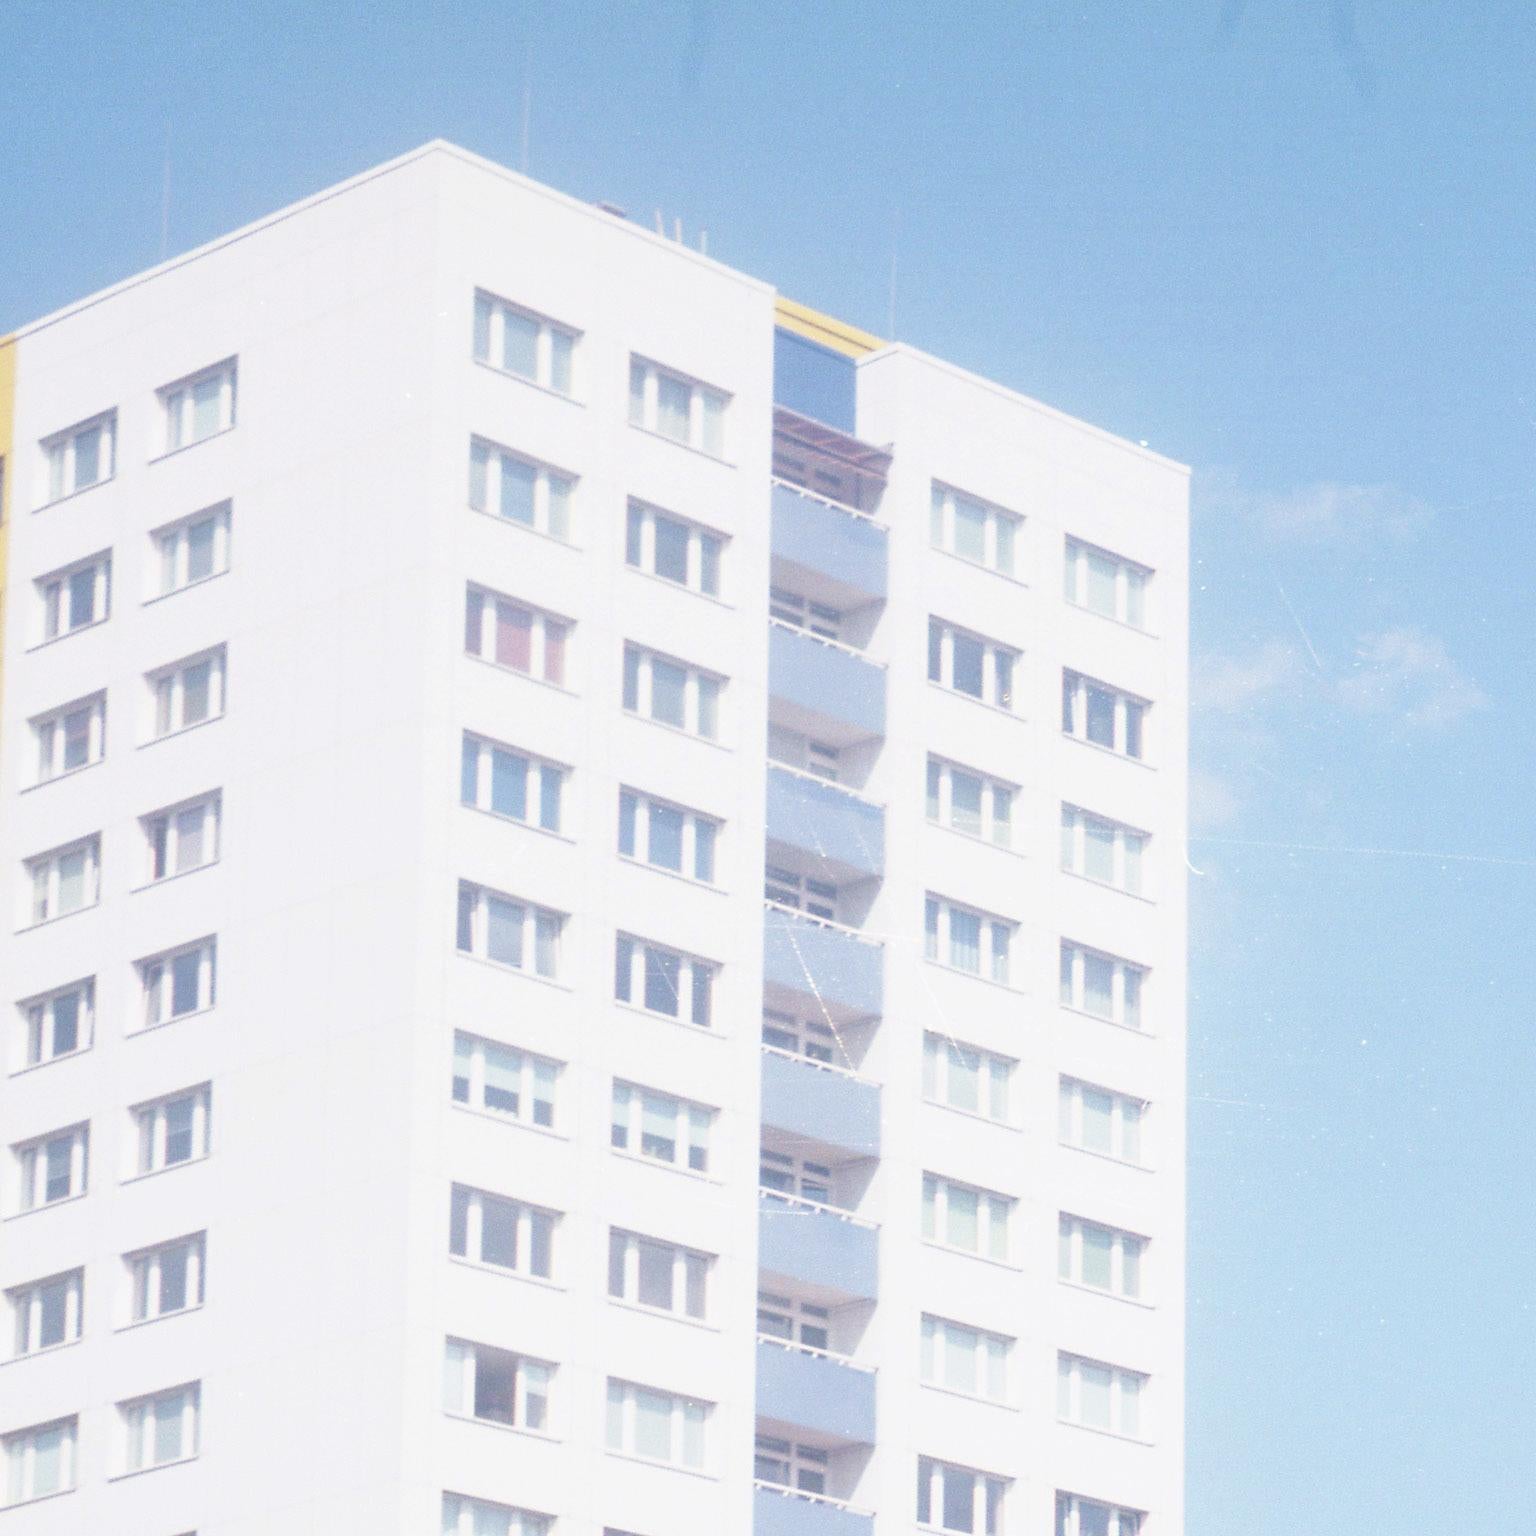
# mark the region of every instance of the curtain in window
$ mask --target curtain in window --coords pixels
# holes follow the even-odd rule
[[[530,611],[507,602],[497,601],[495,605],[496,630],[495,647],[495,659],[498,663],[525,672],[531,671],[531,656],[533,616]]]

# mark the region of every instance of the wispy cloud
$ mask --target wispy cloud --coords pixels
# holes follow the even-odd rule
[[[1323,481],[1277,493],[1246,486],[1231,470],[1207,471],[1196,484],[1200,510],[1206,514],[1238,521],[1275,544],[1305,544],[1339,546],[1408,542],[1423,533],[1433,521],[1433,510],[1425,500],[1390,486]]]
[[[1210,655],[1194,658],[1190,691],[1194,710],[1219,715],[1244,714],[1279,690],[1294,683],[1302,670],[1299,657],[1292,646],[1277,640],[1270,640],[1246,656]]]
[[[1444,728],[1488,707],[1489,699],[1477,682],[1449,656],[1441,637],[1412,626],[1391,628],[1361,637],[1351,673],[1336,682],[1334,692],[1340,703],[1355,713],[1372,716],[1391,715],[1410,726],[1431,730]]]

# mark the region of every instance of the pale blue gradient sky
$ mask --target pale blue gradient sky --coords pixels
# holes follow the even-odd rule
[[[435,4],[8,0],[0,12],[0,332],[159,257],[163,148],[172,145],[171,250],[183,249],[437,135],[517,165],[525,70],[533,80],[529,170],[565,190],[709,228],[712,253],[882,334],[889,325],[893,255],[897,335],[1195,465],[1198,821],[1194,952],[1189,1536],[1306,1536],[1397,1529],[1423,1536],[1500,1536],[1536,1505],[1531,1177],[1531,940],[1536,848],[1528,808],[1536,696],[1532,638],[1533,308],[1536,11],[1508,0],[1411,7],[1379,0],[1025,0],[958,7],[884,3]]]

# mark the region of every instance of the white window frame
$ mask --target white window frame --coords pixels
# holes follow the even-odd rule
[[[832,783],[840,782],[841,754],[839,748],[834,745],[811,738],[807,735],[769,724],[768,755],[771,762],[800,771]]]
[[[100,899],[101,866],[99,834],[93,834],[27,859],[23,866],[24,877],[19,894],[25,904],[20,915],[19,929],[30,928],[87,910],[97,905]],[[73,859],[77,855],[82,856],[81,877],[82,900],[66,909],[61,907],[64,861]]]
[[[615,1226],[609,1229],[607,1288],[609,1297],[643,1309],[698,1322],[706,1321],[710,1313],[709,1299],[715,1256],[683,1245]],[[641,1299],[642,1249],[654,1249],[667,1260],[669,1302],[665,1305]]]
[[[1003,1404],[1010,1402],[1010,1380],[1014,1339],[979,1327],[924,1312],[920,1321],[920,1379],[923,1384],[984,1401]],[[958,1355],[969,1355],[971,1384],[951,1378],[949,1367]]]
[[[207,1011],[216,1005],[217,977],[217,939],[213,936],[209,936],[142,958],[136,964],[143,1004],[139,1012],[140,1023],[128,1032],[133,1033],[162,1026]],[[174,1013],[176,962],[196,955],[197,977],[195,1007]]]
[[[556,1130],[560,1115],[560,1079],[564,1063],[461,1030],[455,1031],[451,1093],[452,1102],[476,1113],[487,1114],[517,1124],[548,1130]],[[508,1073],[516,1073],[516,1110],[490,1103],[487,1098],[490,1075],[487,1068],[492,1053],[502,1053],[509,1058],[504,1064]],[[540,1107],[548,1105],[547,1114],[541,1117]]]
[[[1011,1263],[1016,1198],[924,1170],[922,1177],[922,1235],[925,1242],[954,1251],[1003,1263]],[[976,1197],[976,1247],[968,1247],[956,1240],[951,1224],[952,1208],[956,1194]]]
[[[1003,1536],[1011,1479],[981,1470],[923,1455],[918,1460],[919,1485],[916,1523],[920,1529],[936,1531],[961,1531],[979,1536]],[[968,1526],[957,1528],[945,1526],[941,1521],[945,1502],[943,1483],[946,1472],[973,1479],[971,1516]],[[925,1491],[930,1518],[924,1521],[922,1514]]]
[[[927,1030],[923,1042],[922,1090],[925,1101],[1004,1125],[1015,1124],[1013,1088],[1018,1061],[948,1036]],[[964,1093],[956,1096],[958,1056],[975,1058],[976,1103],[966,1104]]]
[[[3,1508],[12,1508],[40,1499],[76,1490],[78,1474],[77,1451],[78,1417],[72,1416],[24,1427],[0,1437],[0,1449],[4,1453],[5,1479]],[[38,1483],[37,1456],[39,1439],[52,1432],[59,1432],[59,1475],[56,1485],[39,1488]]]
[[[826,1355],[834,1354],[831,1343],[833,1321],[830,1307],[799,1298],[759,1289],[757,1296],[756,1328],[759,1339],[770,1340],[790,1346],[799,1352]]]
[[[1141,1536],[1145,1515],[1141,1512],[1072,1494],[1058,1492],[1056,1498],[1056,1536],[1083,1536],[1082,1514],[1085,1506],[1105,1515],[1108,1536]]]
[[[728,538],[725,534],[631,497],[626,510],[625,561],[629,567],[695,593],[718,599],[722,597],[723,569]],[[680,530],[684,541],[684,569],[681,578],[658,568],[658,524],[669,524]]]
[[[1062,731],[1064,735],[1131,761],[1144,762],[1148,760],[1148,721],[1151,711],[1151,702],[1069,668],[1063,670]],[[1110,741],[1095,740],[1089,733],[1089,705],[1091,692],[1111,700]]]
[[[1019,802],[1020,787],[930,753],[927,758],[926,779],[926,813],[929,821],[965,836],[1005,848],[1014,847],[1015,827],[1014,811]],[[975,829],[956,817],[954,793],[956,775],[979,784],[980,808]]]
[[[94,486],[108,482],[115,477],[117,412],[114,408],[78,422],[63,431],[42,440],[42,475],[40,484],[39,507],[49,506]],[[81,440],[92,431],[99,431],[97,458],[98,473],[92,479],[81,481],[79,451]]]
[[[561,543],[572,544],[579,476],[478,435],[470,439],[468,501],[471,509],[505,523],[545,535]],[[507,492],[515,465],[531,472],[531,499],[528,518],[520,516]]]
[[[1011,986],[1011,955],[1019,925],[1012,920],[928,892],[925,896],[925,959],[958,973],[986,979],[1003,986]],[[977,944],[978,963],[975,969],[958,962],[953,917],[958,913],[977,921],[979,925]]]
[[[128,1149],[132,1157],[125,1179],[145,1177],[205,1160],[210,1153],[211,1084],[205,1083],[135,1104],[129,1111],[133,1132]],[[188,1117],[189,1152],[186,1156],[169,1160],[171,1114],[182,1114],[183,1106]]]
[[[221,718],[226,708],[226,646],[220,645],[186,657],[147,673],[145,679],[148,691],[149,719],[148,741],[158,741]],[[189,672],[206,664],[209,670],[207,689],[207,712],[194,719],[187,719],[187,680]]]
[[[112,553],[107,548],[35,578],[33,585],[35,596],[34,647],[48,645],[104,623],[111,617]],[[74,617],[74,583],[77,577],[90,577],[88,616],[76,621]]]
[[[551,1431],[556,1364],[522,1352],[452,1335],[445,1338],[443,1385],[443,1407],[446,1414],[480,1423],[548,1436]],[[482,1353],[509,1361],[513,1387],[510,1421],[475,1413],[478,1375],[482,1367]]]
[[[714,1028],[715,986],[720,967],[715,963],[622,931],[615,935],[615,1001],[653,1015],[707,1030]],[[651,1005],[649,982],[653,958],[659,967],[672,966],[676,976],[676,1010]]]
[[[568,916],[513,895],[462,879],[458,883],[458,911],[456,931],[457,952],[524,974],[547,980],[557,980],[561,970],[561,948]],[[516,959],[490,953],[490,944],[493,903],[515,910],[507,914],[516,922],[518,936]]]
[[[843,1040],[836,1029],[825,1020],[802,1017],[765,1007],[762,1011],[762,1042],[768,1049],[847,1072],[854,1070]]]
[[[576,627],[575,621],[549,612],[534,605],[471,582],[466,588],[465,653],[501,670],[570,692],[572,638]],[[498,658],[497,641],[500,610],[504,608],[528,616],[529,664],[526,669]]]
[[[561,1221],[559,1212],[456,1181],[450,1185],[449,1257],[478,1267],[528,1278],[551,1280],[553,1271],[555,1234]],[[497,1209],[513,1223],[513,1261],[507,1264],[486,1255],[485,1239],[488,1214],[496,1214]],[[463,1239],[463,1252],[453,1245],[461,1234]],[[537,1267],[541,1256],[545,1267]]]
[[[233,356],[210,365],[160,388],[156,393],[160,407],[161,441],[158,457],[170,454],[217,436],[235,427],[238,360]],[[206,386],[212,386],[211,395],[215,417],[211,425],[199,422],[199,409],[204,402]]]
[[[228,572],[230,564],[232,502],[226,500],[154,529],[151,533],[152,556],[145,571],[152,584],[145,600],[152,601],[202,584]],[[197,576],[191,574],[192,533],[206,525],[210,526],[211,569]]]
[[[10,1288],[5,1292],[11,1329],[8,1348],[8,1358],[18,1359],[63,1348],[81,1339],[83,1320],[83,1268],[77,1268],[38,1278]],[[62,1335],[48,1344],[41,1341],[46,1295],[48,1291],[63,1292]]]
[[[1061,1422],[1135,1440],[1145,1440],[1144,1413],[1149,1375],[1065,1351],[1059,1351],[1057,1377],[1057,1416]],[[1105,1378],[1107,1423],[1092,1423],[1084,1415],[1084,1379],[1089,1370]]]
[[[1006,713],[1020,714],[1022,650],[934,616],[929,616],[927,680],[947,691]],[[958,686],[955,680],[955,642],[957,636],[981,646],[981,690],[978,695]]]
[[[1064,598],[1067,603],[1144,632],[1150,632],[1150,613],[1149,592],[1154,574],[1153,569],[1068,534],[1064,546]],[[1089,578],[1094,560],[1113,566],[1114,594],[1108,607],[1093,601],[1093,589]]]
[[[200,1382],[192,1381],[119,1402],[120,1470],[125,1475],[194,1460],[199,1455]],[[161,1423],[176,1423],[177,1453],[163,1457],[155,1456]]]
[[[714,1404],[685,1395],[611,1377],[607,1384],[605,1430],[605,1446],[611,1452],[663,1465],[683,1466],[696,1471],[702,1471],[708,1460],[708,1432]],[[663,1457],[651,1456],[637,1449],[638,1393],[644,1393],[668,1403],[668,1454]],[[696,1434],[690,1435],[690,1426],[696,1426]]]
[[[575,398],[576,368],[581,332],[528,307],[513,303],[485,289],[477,289],[474,296],[472,344],[472,359],[495,371],[568,398]],[[513,318],[530,324],[534,330],[534,366],[530,372],[507,361],[507,322]]]
[[[771,864],[765,864],[764,889],[765,900],[781,906],[805,912],[812,917],[838,922],[839,902],[839,889],[835,884]]]
[[[610,1143],[613,1149],[679,1171],[707,1177],[710,1172],[710,1145],[718,1111],[712,1107],[620,1079],[614,1079],[610,1121]],[[671,1121],[670,1155],[646,1147],[645,1115],[646,1101],[658,1120],[664,1112]]]
[[[1146,1134],[1149,1106],[1147,1101],[1063,1074],[1059,1079],[1058,1102],[1058,1138],[1062,1145],[1138,1167],[1146,1167]],[[1087,1120],[1085,1108],[1089,1094],[1108,1102],[1109,1145],[1104,1147],[1090,1145],[1085,1134]]]
[[[125,1253],[122,1259],[126,1283],[124,1294],[124,1326],[132,1326],[175,1316],[198,1309],[204,1304],[206,1279],[206,1232],[195,1232]],[[167,1258],[184,1251],[184,1301],[178,1308],[164,1305],[164,1284]]]
[[[447,1490],[443,1495],[443,1536],[481,1536],[490,1529],[487,1517],[505,1517],[504,1536],[551,1536],[555,1522],[551,1516]]]
[[[726,678],[681,660],[628,641],[624,643],[622,703],[626,712],[656,724],[710,741],[721,740],[721,717]],[[684,672],[683,720],[680,724],[655,715],[654,673],[657,662]]]
[[[703,884],[713,885],[719,858],[721,823],[718,819],[622,784],[619,793],[619,831],[618,850],[621,857]],[[674,867],[653,857],[652,823],[657,809],[681,817],[679,867]]]
[[[1103,1294],[1133,1301],[1147,1301],[1147,1251],[1150,1241],[1145,1237],[1062,1211],[1058,1221],[1058,1280]],[[1107,1286],[1098,1285],[1084,1278],[1084,1237],[1088,1231],[1107,1235],[1109,1240],[1110,1280]]]
[[[80,771],[103,760],[105,752],[106,695],[104,689],[32,717],[29,722],[36,750],[36,776],[32,783],[41,785]],[[85,759],[70,766],[65,763],[72,724],[78,733],[79,718],[84,715]]]
[[[931,488],[929,537],[931,546],[967,562],[1018,580],[1024,517],[935,479]],[[962,550],[957,536],[959,509],[962,505],[980,513],[983,551],[979,557]]]
[[[782,1437],[757,1433],[754,1440],[754,1481],[775,1487],[822,1496],[827,1496],[831,1451],[827,1448],[807,1445]]]
[[[759,1145],[758,1185],[760,1194],[794,1203],[807,1202],[820,1206],[832,1207],[834,1172],[832,1166],[802,1153],[788,1153],[772,1147]]]
[[[23,1000],[18,1005],[17,1046],[10,1075],[83,1053],[93,1047],[95,1008],[95,979],[92,975]],[[58,1005],[70,997],[76,998],[74,1026],[75,1043],[63,1050],[58,1049]]]
[[[1059,999],[1062,1006],[1104,1022],[1147,1033],[1147,986],[1150,969],[1119,956],[1063,938],[1060,944]],[[1107,1013],[1091,1007],[1087,982],[1090,966],[1096,971],[1108,965],[1110,981],[1110,1004]]]
[[[145,885],[157,884],[217,863],[220,855],[222,797],[220,791],[212,791],[160,809],[139,819],[144,839],[146,866]],[[196,863],[182,861],[189,845],[201,853]],[[189,842],[194,822],[196,843]]]
[[[460,804],[538,830],[562,834],[565,808],[565,787],[571,768],[503,742],[466,730],[461,741]],[[524,814],[495,805],[498,757],[522,763]],[[536,815],[527,814],[536,804]]]
[[[1064,871],[1136,896],[1146,896],[1149,833],[1063,801],[1061,808],[1061,866]],[[1108,868],[1105,874],[1094,873],[1089,867],[1090,838],[1096,839],[1097,846],[1108,852]]]
[[[816,637],[842,644],[842,624],[847,616],[844,611],[816,601],[784,587],[770,586],[770,618],[786,626],[804,631]]]
[[[731,397],[726,393],[638,355],[632,355],[630,364],[629,409],[630,424],[720,460],[726,460]],[[686,432],[682,434],[670,430],[660,407],[660,394],[663,384],[672,389],[688,390],[688,420]]]
[[[15,1210],[20,1213],[44,1209],[82,1196],[89,1191],[89,1126],[86,1121],[53,1130],[12,1146],[12,1161],[15,1172]],[[59,1156],[65,1161],[69,1184],[63,1193],[48,1197],[48,1175],[50,1164]]]

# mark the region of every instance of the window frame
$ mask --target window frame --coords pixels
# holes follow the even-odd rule
[[[49,1208],[89,1194],[90,1152],[89,1121],[79,1121],[26,1139],[11,1146],[13,1209],[17,1215]],[[48,1197],[51,1155],[55,1146],[67,1142],[67,1185],[64,1192]]]
[[[112,549],[106,548],[33,578],[34,606],[33,637],[30,650],[51,645],[107,622],[112,615]],[[73,619],[75,577],[91,575],[89,616],[77,622]]]
[[[1013,1354],[1018,1339],[972,1324],[965,1323],[924,1311],[920,1317],[919,1379],[922,1385],[968,1397],[978,1401],[1006,1406],[1012,1403]],[[971,1335],[974,1340],[971,1364],[976,1387],[970,1388],[949,1379],[945,1367],[954,1358],[950,1343],[951,1333]]]
[[[528,306],[512,302],[486,288],[476,287],[472,302],[471,360],[494,372],[570,400],[577,401],[578,357],[583,331]],[[535,326],[533,371],[529,373],[507,362],[506,321],[514,316]],[[563,368],[564,386],[560,384],[559,339],[566,343]],[[502,361],[494,361],[498,350]]]
[[[227,708],[227,646],[221,643],[151,670],[144,675],[148,693],[149,729],[145,744],[161,741],[222,718]],[[207,711],[196,719],[186,719],[187,673],[208,664]]]
[[[119,1475],[130,1475],[195,1460],[200,1453],[201,1403],[201,1382],[193,1380],[120,1401],[116,1405],[118,1421]],[[173,1410],[177,1418],[177,1455],[151,1459],[146,1453],[157,1446],[162,1414],[168,1416]]]
[[[222,791],[216,789],[152,811],[138,818],[148,867],[141,888],[157,885],[217,864],[222,854]],[[198,843],[204,855],[197,863],[182,865],[180,861],[186,835],[182,828],[182,818],[199,812]]]
[[[1064,1211],[1058,1214],[1058,1281],[1113,1298],[1149,1305],[1147,1280],[1147,1255],[1151,1241],[1145,1236]],[[1090,1230],[1108,1236],[1109,1285],[1100,1286],[1084,1278],[1084,1234]]]
[[[1061,865],[1063,872],[1144,900],[1152,899],[1146,891],[1151,833],[1063,800],[1060,807]],[[1089,866],[1089,838],[1096,830],[1101,843],[1107,831],[1110,870],[1108,878],[1092,872]]]
[[[623,667],[621,705],[624,713],[696,739],[722,745],[723,710],[728,680],[722,675],[626,639],[623,643]],[[682,722],[677,723],[656,714],[655,674],[657,662],[683,673]]]
[[[553,1282],[554,1248],[562,1213],[540,1205],[453,1179],[450,1183],[448,1256],[452,1259],[476,1267],[519,1278]],[[487,1215],[504,1206],[503,1216],[511,1219],[513,1261],[507,1264],[486,1255]],[[463,1251],[454,1246],[462,1234]],[[537,1267],[542,1256],[544,1268]]]
[[[924,1242],[954,1252],[1012,1266],[1018,1198],[924,1169],[922,1176],[921,1236]],[[961,1191],[976,1197],[976,1247],[968,1247],[955,1240],[951,1223],[951,1191]]]
[[[466,586],[465,615],[465,654],[500,670],[567,692],[574,692],[571,682],[571,653],[576,621],[471,581]],[[504,610],[513,635],[519,628],[510,615],[521,614],[527,617],[528,668],[522,668],[514,662],[500,660],[500,638]]]
[[[629,369],[628,418],[629,425],[727,464],[732,396],[723,390],[638,354],[631,353]],[[688,390],[688,425],[684,436],[667,430],[660,400],[663,383]],[[716,407],[713,417],[710,413],[710,405]]]
[[[1026,521],[1025,517],[995,503],[961,490],[935,478],[931,483],[929,529],[930,547],[973,565],[1016,581],[1023,580],[1020,574],[1022,537]],[[958,509],[962,503],[977,509],[982,513],[982,555],[978,558],[958,548]],[[1001,531],[1005,526],[1010,530],[1006,539]]]
[[[711,1177],[711,1144],[719,1114],[718,1108],[615,1077],[612,1086],[610,1116],[610,1149],[696,1177]],[[663,1105],[671,1121],[672,1135],[667,1140],[673,1150],[667,1157],[646,1148],[645,1118],[648,1098],[656,1120],[660,1119]]]
[[[1081,1516],[1085,1505],[1104,1513],[1106,1517],[1105,1528],[1111,1536],[1141,1536],[1144,1527],[1145,1513],[1058,1490],[1056,1496],[1056,1513],[1055,1536],[1082,1536]]]
[[[956,1111],[1003,1127],[1017,1127],[1017,1117],[1014,1089],[1019,1060],[932,1030],[924,1031],[921,1089],[924,1102]],[[976,1057],[977,1105],[973,1108],[949,1097],[956,1054],[968,1054]],[[1002,1113],[996,1113],[999,1081],[1001,1085]]]
[[[206,1300],[207,1231],[197,1231],[127,1251],[121,1257],[125,1280],[122,1328],[135,1327],[198,1310]],[[165,1257],[183,1248],[186,1252],[183,1276],[184,1301],[180,1307],[164,1307]]]
[[[16,1005],[18,1017],[15,1036],[19,1047],[14,1053],[17,1064],[11,1066],[8,1075],[12,1076],[81,1054],[91,1049],[94,1041],[96,977],[92,974],[20,1000]],[[75,1044],[64,1051],[57,1049],[58,1032],[57,1003],[73,995],[79,996],[74,1021]]]
[[[557,1364],[544,1358],[452,1334],[445,1336],[442,1410],[451,1417],[552,1438],[551,1424]],[[476,1412],[483,1352],[508,1363],[513,1383],[509,1419]]]
[[[506,1536],[552,1536],[555,1517],[520,1507],[445,1490],[442,1496],[443,1536],[481,1536],[486,1527],[482,1517],[487,1514],[507,1516]]]
[[[953,972],[1012,988],[1012,953],[1020,928],[1019,922],[958,902],[929,891],[924,897],[924,959]],[[977,965],[974,969],[956,960],[957,946],[954,919],[957,914],[977,921]]]
[[[115,478],[117,465],[117,407],[111,407],[40,440],[39,446],[42,456],[37,510],[43,510]],[[79,441],[93,430],[100,433],[97,450],[98,475],[82,483],[79,478]]]
[[[1021,717],[1023,650],[931,614],[928,620],[928,648],[927,677],[929,682],[945,691],[1015,717]],[[974,693],[956,683],[955,644],[957,637],[980,646],[980,691]]]
[[[1062,734],[1066,737],[1123,759],[1148,765],[1149,720],[1153,707],[1151,701],[1093,677],[1064,667],[1062,673]],[[1094,692],[1111,700],[1110,736],[1109,742],[1096,740],[1091,733],[1092,701],[1090,694]]]
[[[237,423],[238,355],[231,355],[162,386],[156,391],[160,428],[160,446],[153,459],[163,458],[209,440],[233,429]],[[206,430],[198,431],[199,387],[211,382],[216,383],[215,424]]]
[[[563,824],[566,810],[566,787],[572,772],[571,767],[466,728],[461,735],[460,768],[460,805],[535,830],[563,837],[568,836]],[[496,806],[498,756],[522,763],[523,816]],[[465,798],[471,777],[470,756],[474,750],[473,798]],[[545,820],[552,800],[554,813],[553,824]],[[537,817],[528,813],[536,800]]]
[[[84,1267],[77,1267],[43,1276],[10,1287],[4,1292],[11,1329],[7,1359],[18,1360],[61,1349],[80,1341],[83,1335],[83,1309]],[[44,1293],[48,1288],[61,1286],[64,1291],[61,1336],[48,1343],[41,1340],[46,1302]]]
[[[1143,633],[1152,634],[1150,596],[1156,569],[1067,533],[1064,537],[1063,598],[1069,605],[1108,619]],[[1089,578],[1094,557],[1113,564],[1115,591],[1111,610],[1089,601],[1093,588]]]
[[[205,1160],[211,1155],[211,1082],[205,1082],[133,1104],[128,1111],[133,1131],[128,1150],[133,1157],[123,1182],[150,1177]],[[181,1133],[180,1125],[173,1130],[170,1116],[184,1104],[189,1105],[185,1131],[188,1147],[187,1155],[172,1158],[171,1135]]]
[[[925,810],[929,823],[988,845],[1011,851],[1015,849],[1015,832],[1018,822],[1014,815],[1022,790],[1021,786],[971,768],[930,752],[926,757]],[[956,819],[954,793],[956,775],[978,782],[980,807],[977,829],[973,829]],[[1000,803],[1007,813],[999,815]]]
[[[539,534],[555,542],[574,547],[573,527],[576,522],[579,475],[475,433],[470,436],[468,499],[469,509],[503,523]],[[532,473],[528,519],[518,515],[508,494],[510,465],[519,465]]]
[[[561,980],[563,943],[570,916],[503,891],[461,878],[457,883],[458,897],[455,948],[459,954],[540,980],[559,984]],[[517,959],[508,959],[491,952],[493,901],[516,910]]]
[[[725,554],[731,541],[728,534],[631,496],[626,504],[624,565],[632,570],[694,594],[723,602]],[[659,568],[659,524],[671,525],[681,530],[684,542],[682,578],[675,577]]]
[[[720,836],[724,823],[718,818],[621,783],[619,789],[618,852],[621,858],[703,885],[718,888],[715,876],[720,854]],[[654,812],[658,809],[681,817],[679,837],[679,867],[675,868],[650,856],[655,844],[652,835]]]
[[[1060,1006],[1090,1018],[1148,1035],[1152,1033],[1148,1022],[1147,994],[1151,968],[1108,952],[1064,937],[1060,940],[1058,999]],[[1110,966],[1110,1004],[1106,1013],[1089,1006],[1091,994],[1088,987],[1090,961]]]
[[[609,1299],[650,1312],[694,1323],[708,1324],[711,1314],[710,1298],[713,1287],[713,1272],[717,1256],[676,1242],[611,1224],[608,1229],[607,1270],[606,1288]],[[643,1295],[645,1247],[666,1252],[668,1259],[668,1305],[646,1300]],[[696,1294],[698,1302],[697,1311],[692,1306]],[[620,1289],[613,1289],[617,1278]]]
[[[614,1001],[650,1015],[707,1031],[715,1031],[715,984],[721,970],[720,964],[620,930],[615,939]],[[665,972],[667,962],[671,962],[676,983],[669,989],[677,1005],[675,1011],[653,1004],[652,981],[654,962],[661,987],[667,987]]]
[[[1149,1374],[1065,1350],[1057,1350],[1057,1422],[1148,1444],[1144,1423]],[[1106,1403],[1109,1421],[1102,1424],[1088,1421],[1083,1412],[1083,1386],[1084,1366],[1108,1374]]]
[[[127,1032],[132,1035],[167,1025],[211,1010],[217,1003],[217,936],[209,935],[142,958],[135,962],[143,1005],[139,1012],[140,1023]],[[173,1012],[177,986],[176,961],[197,954],[196,1001],[193,1008]]]
[[[151,584],[144,603],[151,603],[204,584],[228,572],[230,568],[232,529],[232,500],[225,499],[150,530],[151,558],[145,570]],[[192,529],[211,523],[211,568],[205,575],[190,575]],[[169,585],[165,580],[168,554],[173,573]]]
[[[657,1465],[677,1467],[702,1473],[709,1462],[709,1427],[715,1405],[702,1399],[610,1376],[607,1380],[604,1445],[609,1452]],[[666,1400],[668,1405],[668,1454],[664,1457],[653,1456],[637,1449],[639,1393]],[[697,1458],[689,1456],[689,1423],[697,1424]]]
[[[920,1454],[918,1458],[918,1493],[915,1522],[919,1529],[950,1533],[973,1533],[977,1536],[1003,1536],[1009,1492],[1014,1480],[979,1469]],[[951,1526],[944,1523],[943,1513],[947,1500],[944,1484],[944,1473],[954,1473],[973,1480],[967,1525]]]
[[[17,929],[22,932],[99,906],[101,895],[101,834],[93,833],[31,856],[23,861],[23,877],[17,894],[25,903]],[[81,880],[82,898],[78,904],[62,909],[60,905],[63,882],[63,861],[77,854],[82,854]]]
[[[79,772],[104,760],[106,745],[106,690],[102,689],[30,717],[28,724],[33,734],[36,774],[28,787],[39,787]],[[67,762],[70,721],[81,714],[85,714],[85,759],[71,766]]]
[[[1058,1080],[1058,1142],[1062,1146],[1113,1160],[1126,1166],[1147,1169],[1150,1165],[1145,1157],[1150,1102],[1062,1072]],[[1085,1140],[1085,1098],[1089,1092],[1110,1100],[1108,1149],[1092,1146]],[[1136,1114],[1128,1121],[1127,1110],[1134,1106]],[[1134,1124],[1134,1134],[1127,1135],[1127,1124]]]
[[[473,1113],[488,1115],[512,1124],[553,1133],[559,1133],[561,1075],[567,1063],[457,1028],[453,1035],[452,1073],[450,1080],[450,1102]],[[516,1072],[516,1111],[489,1104],[487,1094],[491,1089],[488,1054],[493,1050],[517,1059],[503,1063],[505,1070]],[[547,1122],[539,1118],[538,1110],[541,1103],[549,1106]],[[538,1089],[547,1088],[548,1097],[540,1099]],[[459,1082],[463,1083],[463,1098],[459,1094]]]
[[[0,1449],[5,1465],[5,1481],[0,1509],[16,1508],[43,1499],[75,1491],[78,1486],[78,1415],[72,1414],[61,1418],[21,1427],[0,1437]],[[51,1431],[59,1431],[59,1480],[57,1485],[39,1491],[37,1484],[37,1438]],[[11,1490],[19,1485],[20,1490],[13,1498]]]

